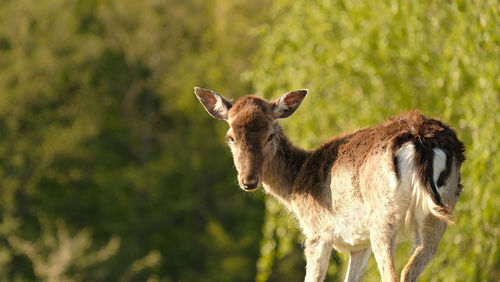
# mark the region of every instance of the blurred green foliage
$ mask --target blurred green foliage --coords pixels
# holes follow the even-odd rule
[[[221,136],[224,127],[204,114],[193,93],[193,86],[217,86],[224,92],[250,91],[250,82],[240,80],[240,74],[249,67],[248,58],[255,48],[256,34],[251,27],[266,21],[266,14],[258,13],[267,1],[161,1],[49,0],[35,1],[14,0],[0,2],[0,126],[3,133],[0,142],[0,280],[95,281],[215,281],[247,280],[255,276],[264,206],[258,197],[245,196],[236,189],[231,159]]]
[[[445,235],[437,255],[423,274],[422,281],[497,281],[500,277],[500,221],[497,210],[500,200],[497,177],[500,173],[500,63],[499,1],[375,1],[165,0],[76,0],[5,0],[0,3],[0,152],[0,281],[302,281],[305,272],[300,233],[292,217],[271,199],[264,200],[263,193],[244,194],[237,187],[231,158],[222,138],[228,125],[214,120],[206,114],[192,93],[193,85],[213,89],[231,98],[258,90],[271,98],[296,88],[309,88],[311,93],[294,116],[282,122],[294,143],[311,149],[333,135],[382,122],[386,117],[415,107],[452,125],[467,145],[467,159],[463,168],[464,191],[455,212],[456,223]],[[342,280],[348,256],[335,253],[328,272],[329,281]],[[409,257],[411,246],[405,243],[397,251],[397,264],[400,269]],[[366,277],[367,282],[380,279],[372,258]]]

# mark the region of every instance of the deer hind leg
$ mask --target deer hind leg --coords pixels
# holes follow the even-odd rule
[[[439,243],[447,228],[447,224],[436,217],[432,215],[428,215],[419,220],[417,218],[415,240],[413,253],[409,261],[401,273],[401,281],[415,281],[435,254]],[[438,188],[443,203],[447,205],[453,209],[457,201],[461,189],[459,168],[455,161],[453,161],[450,177],[448,178],[446,186]]]
[[[327,270],[330,257],[331,251],[333,247],[333,243],[331,239],[320,237],[314,237],[316,238],[307,239],[305,252],[307,261],[305,282],[315,282],[324,281]]]
[[[355,282],[360,281],[364,273],[369,259],[371,254],[371,247],[363,250],[352,252],[350,252],[350,257],[349,264],[346,276],[344,282]]]
[[[423,223],[419,225],[416,234],[413,253],[409,261],[401,273],[401,281],[416,281],[418,277],[435,254],[439,243],[446,229],[447,225],[436,217],[430,215],[424,218]]]

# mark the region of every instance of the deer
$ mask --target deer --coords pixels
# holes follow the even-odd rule
[[[463,186],[460,182],[460,168],[465,158],[464,144],[458,139],[455,131],[437,119],[426,117],[416,109],[388,119],[381,124],[337,136],[313,150],[305,150],[293,145],[277,121],[294,113],[308,93],[307,89],[293,91],[283,94],[278,100],[270,101],[255,95],[245,95],[234,102],[213,91],[196,87],[194,91],[198,99],[212,117],[226,121],[229,125],[226,138],[232,154],[237,172],[238,184],[245,191],[254,191],[261,186],[294,214],[305,237],[306,282],[324,281],[332,249],[350,254],[345,281],[360,281],[373,252],[382,281],[398,281],[394,260],[395,244],[414,238],[414,247],[410,258],[400,274],[401,281],[416,281],[435,254],[439,243],[448,225],[453,223],[452,213]]]

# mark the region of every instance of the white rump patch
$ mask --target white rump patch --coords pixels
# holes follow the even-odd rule
[[[399,189],[406,192],[409,197],[408,199],[408,208],[405,217],[405,223],[406,229],[412,229],[416,227],[410,227],[414,219],[418,222],[422,222],[428,212],[424,209],[420,208],[425,202],[425,195],[424,191],[420,186],[422,185],[418,178],[417,170],[415,166],[415,155],[416,151],[413,143],[408,142],[401,147],[396,154],[398,161],[398,168],[400,179],[400,184]]]
[[[416,177],[417,177],[414,167],[415,151],[415,147],[413,143],[406,143],[397,151],[396,155],[398,160],[397,166],[398,166],[399,175],[401,182],[407,182],[411,185],[417,181]]]
[[[444,151],[439,148],[434,148],[433,151],[434,151],[433,164],[433,179],[437,187],[437,182],[441,173],[446,169],[446,163],[447,157]],[[442,191],[438,189],[438,193],[441,195]]]

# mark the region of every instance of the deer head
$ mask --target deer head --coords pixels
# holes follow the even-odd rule
[[[218,119],[226,120],[230,127],[226,135],[227,142],[231,150],[236,168],[238,172],[238,181],[241,188],[246,191],[252,191],[258,188],[262,183],[262,172],[265,164],[271,160],[275,154],[279,146],[279,139],[282,137],[280,128],[275,121],[279,118],[286,118],[295,112],[307,93],[307,90],[298,90],[286,93],[277,100],[273,102],[269,102],[257,96],[249,95],[243,97],[237,100],[234,104],[223,97],[219,94],[213,91],[195,87],[195,94],[210,115]]]

